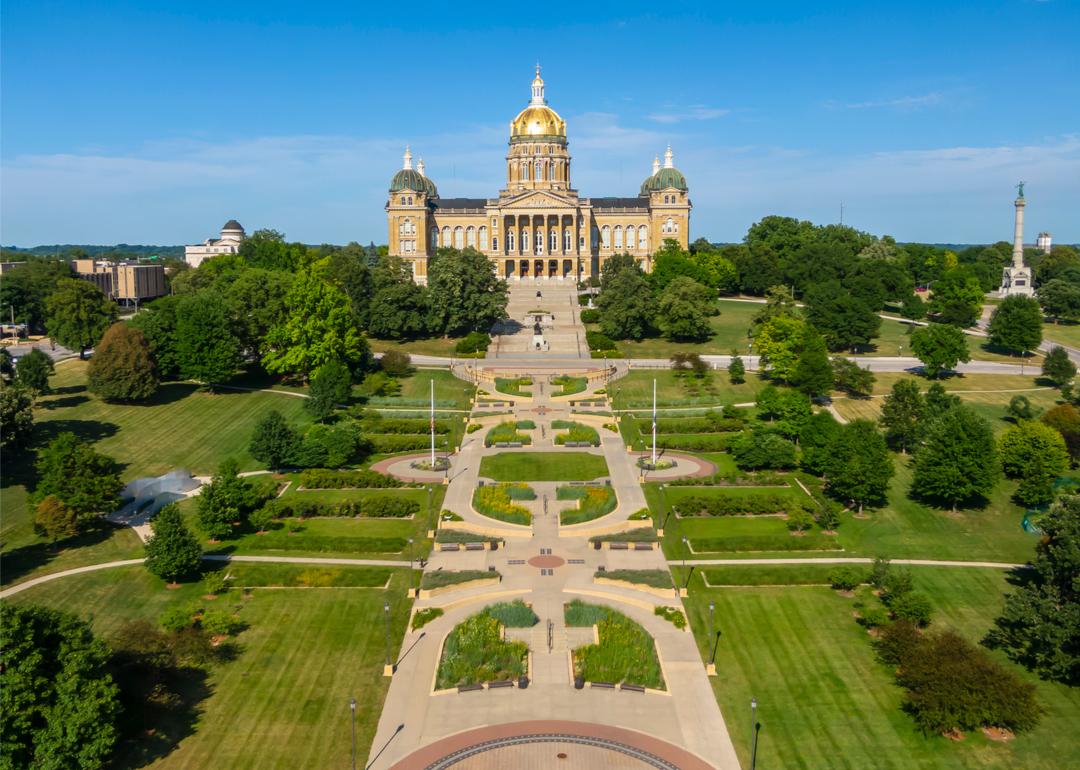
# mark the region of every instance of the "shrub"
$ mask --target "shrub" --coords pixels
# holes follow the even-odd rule
[[[590,537],[590,543],[617,542],[626,542],[630,543],[639,542],[657,542],[660,540],[652,528],[645,527],[616,533],[602,535],[598,535]]]
[[[654,608],[654,614],[669,621],[678,629],[685,629],[687,624],[685,615],[678,608],[665,606],[658,606]]]
[[[467,426],[466,431],[469,435],[470,434],[474,433],[482,429],[481,425],[477,423],[472,423]]]
[[[930,600],[923,594],[913,591],[909,591],[892,599],[889,604],[890,611],[894,619],[913,623],[920,627],[924,627],[930,623],[932,611]]]
[[[370,434],[366,437],[369,442],[373,451],[382,454],[390,454],[413,450],[430,448],[430,435],[386,435]],[[446,447],[449,443],[445,437],[436,441],[437,447]]]
[[[527,644],[523,642],[507,642],[502,639],[502,631],[499,621],[487,613],[482,612],[467,619],[455,627],[446,639],[436,678],[436,687],[442,689],[494,681],[518,678],[526,673]]]
[[[366,469],[341,471],[321,469],[309,469],[302,472],[299,476],[298,483],[302,488],[312,490],[316,489],[383,488],[400,488],[407,484],[389,475]]]
[[[518,425],[515,421],[511,420],[502,422],[490,429],[485,436],[485,446],[492,446],[499,443],[511,443],[515,442],[527,445],[531,444],[532,438],[527,434],[517,432]]]
[[[881,587],[881,599],[887,606],[891,606],[892,602],[898,598],[912,591],[913,587],[913,578],[910,570],[901,568],[902,569],[890,569],[887,574]]]
[[[793,511],[789,514],[786,523],[787,528],[793,532],[804,532],[812,528],[814,521],[813,516],[804,509]]]
[[[207,608],[202,611],[198,618],[197,625],[211,636],[231,636],[244,629],[244,624],[234,615],[224,610],[212,608]]]
[[[383,371],[378,371],[367,375],[362,382],[360,387],[363,393],[368,396],[383,397],[387,397],[397,395],[400,391],[400,383]]]
[[[594,625],[607,616],[610,611],[605,607],[585,603],[576,599],[564,605],[564,622],[569,627],[588,627]]]
[[[836,530],[840,523],[840,513],[843,507],[834,500],[826,499],[821,502],[821,507],[815,512],[814,517],[816,522],[821,529],[830,531]]]
[[[590,350],[595,351],[611,351],[616,350],[616,343],[602,332],[590,330],[586,332],[586,341]]]
[[[381,434],[423,434],[430,435],[430,428],[431,424],[429,418],[381,418],[373,419],[366,415],[361,423],[367,432]],[[435,433],[441,435],[450,433],[452,429],[452,421],[438,418],[435,422]]]
[[[554,441],[558,446],[568,443],[587,443],[593,446],[598,446],[600,442],[599,434],[594,428],[577,422],[562,420],[553,420],[551,426],[553,430],[566,430],[566,433],[560,433],[555,436]]]
[[[768,514],[783,512],[793,512],[805,509],[805,503],[796,499],[789,495],[777,494],[753,495],[752,496],[740,495],[689,496],[675,501],[671,506],[673,511],[681,517]]]
[[[564,526],[583,522],[598,518],[616,509],[617,501],[616,496],[612,488],[605,486],[597,487],[558,487],[556,496],[558,500],[578,500],[577,508],[560,512],[560,523]]]
[[[580,312],[580,319],[583,324],[591,324],[600,322],[600,310],[593,308],[583,308]]]
[[[715,433],[710,434],[663,436],[658,436],[656,442],[657,448],[668,449],[675,449],[699,452],[722,452],[727,451],[732,440],[740,434],[733,433]]]
[[[349,517],[360,516],[372,518],[403,518],[419,513],[420,505],[417,501],[389,495],[381,495],[337,502],[322,502],[305,498],[303,492],[268,501],[263,507],[272,513],[272,518],[277,519],[328,517]]]
[[[471,332],[456,343],[455,348],[456,353],[464,355],[469,355],[486,351],[491,343],[490,335],[480,332]]]
[[[831,587],[835,589],[842,590],[851,591],[858,587],[866,578],[865,572],[853,566],[841,566],[833,569],[829,574],[828,579]]]
[[[444,614],[444,609],[436,607],[427,607],[418,610],[414,613],[411,624],[412,630],[418,630],[428,623]]]
[[[716,433],[738,431],[743,429],[745,421],[741,419],[727,419],[720,413],[710,410],[704,416],[696,417],[668,418],[661,418],[657,420],[657,434],[666,434]]]
[[[599,643],[587,645],[574,650],[573,655],[575,675],[590,681],[624,683],[659,689],[664,689],[664,682],[652,637],[638,624],[621,613],[609,610],[606,616],[597,621]]]
[[[494,618],[506,628],[527,628],[536,625],[540,620],[530,606],[520,599],[509,602],[505,602],[491,605],[482,612]]]
[[[226,592],[228,587],[227,582],[227,576],[224,570],[215,570],[205,574],[201,583],[201,590],[207,595],[217,595]]]
[[[383,354],[379,361],[380,369],[392,377],[403,377],[409,374],[411,370],[411,357],[406,353],[401,351],[391,350]]]
[[[882,607],[876,605],[873,607],[864,609],[860,611],[860,615],[858,622],[865,627],[870,628],[876,628],[884,625],[888,623],[890,619],[887,611]]]

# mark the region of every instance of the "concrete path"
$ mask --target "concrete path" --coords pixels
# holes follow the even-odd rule
[[[731,566],[758,565],[837,564],[872,564],[874,559],[866,557],[814,557],[802,559],[798,558],[699,559],[690,557],[686,561],[686,565],[699,566],[718,565]],[[902,565],[1006,569],[1024,568],[1031,565],[1008,563],[981,561],[903,559],[890,559],[890,563]],[[683,559],[668,560],[669,565],[683,565]]]

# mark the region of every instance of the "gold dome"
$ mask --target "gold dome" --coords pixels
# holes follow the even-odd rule
[[[511,123],[511,139],[541,137],[566,137],[566,127],[565,122],[556,112],[546,105],[530,105],[520,112]]]

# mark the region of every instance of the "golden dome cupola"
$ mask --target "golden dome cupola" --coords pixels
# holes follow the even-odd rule
[[[540,75],[540,66],[536,65],[536,72],[532,85],[532,95],[529,105],[518,114],[511,122],[511,143],[522,141],[555,141],[561,143],[566,143],[566,125],[564,120],[546,104],[544,81]]]

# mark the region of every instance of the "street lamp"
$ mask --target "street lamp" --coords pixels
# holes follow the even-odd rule
[[[686,553],[689,548],[689,544],[688,539],[684,534],[681,539],[684,547],[682,553],[682,567],[685,574],[686,568]]]
[[[752,697],[751,703],[752,717],[752,723],[751,728],[752,732],[751,759],[751,770],[755,770],[756,766],[757,723],[757,719],[756,715],[757,707],[757,702],[756,697]]]
[[[410,593],[412,588],[413,578],[413,568],[414,558],[413,545],[414,541],[412,537],[407,539],[410,565],[409,570],[409,575]]]
[[[385,633],[385,666],[388,670],[391,666],[390,659],[390,606],[388,601],[384,603]]]
[[[662,482],[658,487],[661,499],[661,509],[664,513],[664,517],[661,525],[661,529],[666,528],[666,523],[670,515],[670,511],[666,508],[665,486]]]
[[[715,605],[713,601],[709,601],[709,608],[710,615],[709,630],[710,658],[710,664],[715,665],[715,650],[714,613]]]
[[[352,770],[356,770],[356,712],[357,702],[354,696],[349,702],[349,706],[351,714],[351,723],[352,741],[351,760]]]

